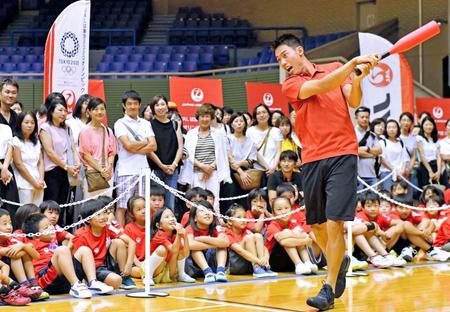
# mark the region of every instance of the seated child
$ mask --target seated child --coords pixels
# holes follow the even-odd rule
[[[394,181],[391,187],[391,196],[396,197],[394,196],[403,195],[409,195],[409,197],[412,197],[412,194],[409,194],[408,191],[408,184],[403,180],[396,180],[398,181]]]
[[[118,288],[129,289],[137,287],[130,277],[135,255],[136,243],[127,235],[110,224],[107,223],[109,215],[103,208],[104,204],[101,200],[90,200],[83,204],[81,211],[81,216],[83,219],[95,214],[93,218],[86,222],[84,226],[77,230],[72,241],[74,247],[73,251],[75,254],[80,247],[86,246],[92,250],[94,257],[96,269],[96,279],[116,289]]]
[[[398,196],[393,199],[402,204],[395,207],[395,211],[391,212],[390,217],[394,219],[399,219],[403,221],[404,225],[404,234],[402,235],[404,248],[402,248],[401,255],[406,261],[411,261],[417,252],[411,245],[412,244],[418,247],[424,251],[427,259],[437,261],[447,261],[450,257],[450,253],[447,252],[432,246],[433,241],[432,236],[432,229],[430,226],[430,221],[422,217],[420,213],[416,212],[405,206],[406,205],[412,206],[412,200],[403,196]]]
[[[166,190],[159,186],[153,186],[151,187],[150,198],[150,203],[151,215],[155,214],[157,210],[163,208],[165,204],[165,200]]]
[[[58,246],[55,234],[45,234],[29,240],[39,254],[39,258],[33,260],[34,269],[39,286],[51,294],[62,294],[67,293],[76,298],[92,298],[92,292],[99,294],[107,294],[113,291],[112,287],[96,280],[95,271],[95,265],[92,251],[87,247],[83,246],[78,249],[72,257],[70,249],[66,246]],[[55,229],[50,220],[43,214],[33,214],[28,217],[24,224],[23,229],[26,234],[50,231],[54,231]],[[88,286],[81,282],[84,278],[88,281]]]
[[[435,247],[441,248],[443,251],[450,252],[450,218],[447,218],[442,224],[437,233],[436,238],[433,245]]]
[[[247,222],[232,219],[227,221],[228,229],[226,229],[225,233],[229,241],[229,260],[230,274],[241,275],[252,274],[256,277],[276,276],[278,274],[270,270],[269,259],[269,254],[267,249],[264,244],[264,237],[259,233],[253,233],[246,228]],[[230,206],[225,215],[229,217],[238,218],[245,218],[245,211],[244,207],[235,203]]]
[[[448,212],[445,208],[441,210],[429,210],[423,212],[423,217],[430,220],[430,227],[432,227],[432,237],[434,242],[437,233],[442,224],[448,217]],[[433,195],[426,199],[425,203],[427,208],[431,208],[430,209],[442,207],[444,204],[444,200],[441,196]]]
[[[48,200],[42,202],[39,207],[42,214],[43,214],[48,218],[50,222],[57,232],[56,235],[56,239],[59,245],[63,245],[68,246],[69,243],[73,236],[72,234],[64,230],[58,225],[58,221],[60,216],[61,209],[58,203],[52,200]]]
[[[255,222],[247,222],[247,228],[254,233],[259,233],[264,234],[269,223],[261,220],[267,217],[272,217],[272,214],[268,211],[269,207],[269,200],[266,192],[262,189],[253,189],[248,195],[248,201],[250,209],[246,213],[246,218],[251,219],[255,219]]]
[[[387,216],[391,211],[391,202],[382,197],[379,198],[380,204],[380,209],[379,209],[381,214]],[[380,193],[391,199],[392,199],[391,193],[386,191],[380,191]]]
[[[131,217],[132,221],[125,226],[124,233],[136,242],[136,249],[134,263],[131,274],[133,278],[143,278],[143,266],[145,258],[145,201],[144,197],[140,196],[133,196],[128,199],[127,205],[128,213]]]
[[[229,244],[227,236],[223,233],[219,234],[216,228],[217,224],[217,220],[213,215],[214,208],[208,201],[204,200],[197,204],[200,208],[193,206],[190,213],[189,226],[186,228],[191,254],[187,262],[187,273],[192,277],[204,275],[204,283],[223,282],[227,282],[227,278],[225,274],[225,268],[227,261],[227,248]],[[217,270],[215,274],[213,270]]]
[[[21,306],[26,305],[31,302],[31,298],[23,296],[19,293],[18,288],[20,288],[19,284],[11,279],[10,279],[9,275],[10,269],[8,265],[1,261],[0,262],[0,301],[6,305]]]
[[[191,202],[195,202],[197,203],[201,201],[202,200],[207,200],[207,195],[203,188],[199,187],[194,187],[186,192],[185,197],[185,198]],[[183,227],[186,227],[189,223],[189,216],[190,210],[192,206],[190,204],[186,203],[186,208],[187,206],[188,211],[184,213],[180,222]]]
[[[380,200],[377,194],[370,192],[366,192],[362,202],[363,210],[357,213],[355,217],[355,224],[363,223],[367,226],[366,230],[360,231],[356,226],[352,228],[353,240],[358,246],[367,256],[369,262],[376,267],[402,266],[406,264],[406,260],[394,256],[388,253],[385,248],[380,239],[385,237],[391,246],[395,244],[403,231],[402,221],[396,220],[392,220],[391,218],[380,213]]]
[[[190,251],[185,228],[176,222],[176,218],[172,210],[164,206],[156,212],[152,219],[151,232],[152,230],[150,249],[151,254],[148,261],[150,262],[150,271],[148,273],[150,285],[154,285],[154,283],[167,283],[176,281],[194,284],[195,280],[185,273],[185,261],[188,256]]]
[[[295,215],[290,214],[274,221],[271,221],[267,229],[266,240],[266,246],[270,254],[270,267],[276,271],[285,271],[290,269],[295,264],[295,274],[316,274],[319,267],[311,262],[308,254],[307,247],[311,245],[312,241],[308,234],[306,234],[300,225],[301,220],[296,219]],[[278,216],[290,213],[292,209],[290,201],[284,197],[279,197],[274,200],[272,207],[274,216]]]
[[[15,278],[19,283],[21,287],[17,291],[21,296],[28,297],[33,300],[48,298],[48,294],[45,292],[45,297],[41,297],[43,291],[36,281],[32,261],[40,256],[31,243],[24,237],[20,237],[0,236],[0,256],[1,260],[11,267],[11,270]],[[12,233],[12,225],[11,218],[8,211],[0,208],[0,232],[7,233]],[[25,215],[29,211],[39,210],[39,208],[33,204],[27,204],[20,207],[17,212],[20,216]],[[19,234],[24,234],[21,230]],[[18,221],[22,222],[23,218]]]

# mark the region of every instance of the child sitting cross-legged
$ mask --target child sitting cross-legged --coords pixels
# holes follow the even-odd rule
[[[84,219],[89,216],[94,215],[83,227],[77,230],[72,241],[74,247],[72,252],[76,253],[78,249],[84,246],[88,247],[92,252],[94,257],[96,269],[96,279],[114,288],[133,289],[136,285],[130,276],[135,255],[136,243],[119,229],[108,223],[109,213],[104,208],[104,202],[100,200],[90,200],[83,204],[81,211],[81,217]]]
[[[78,249],[72,257],[70,248],[63,246],[58,246],[55,233],[44,234],[45,231],[54,231],[55,229],[50,220],[43,214],[33,214],[28,217],[25,222],[23,228],[24,233],[43,233],[41,235],[29,240],[33,245],[39,254],[39,258],[33,260],[33,265],[39,286],[51,294],[60,294],[67,293],[76,298],[92,298],[92,292],[99,294],[107,294],[113,291],[112,287],[96,280],[94,258],[91,250],[87,247],[83,246]],[[87,279],[89,287],[80,281]]]
[[[314,274],[318,272],[318,266],[310,261],[307,247],[311,247],[312,241],[308,234],[300,227],[301,221],[296,219],[296,214],[291,214],[281,217],[281,216],[290,213],[292,209],[290,201],[287,198],[277,197],[272,204],[273,216],[280,216],[277,220],[271,221],[267,229],[266,240],[266,246],[270,254],[270,267],[276,271],[288,271],[295,265],[295,274]]]
[[[204,276],[204,283],[223,282],[227,282],[228,280],[225,274],[225,268],[227,260],[227,249],[229,242],[225,234],[217,232],[217,221],[213,213],[213,207],[208,201],[204,200],[191,208],[190,214],[189,225],[186,230],[191,251],[191,256],[188,258],[186,271],[191,277]],[[217,270],[215,274],[213,270]]]
[[[247,222],[232,219],[227,221],[228,228],[225,232],[228,238],[230,246],[229,259],[230,274],[239,275],[253,274],[256,277],[277,276],[278,274],[270,270],[269,259],[269,253],[264,244],[264,237],[259,233],[253,233],[246,228]],[[234,202],[226,212],[226,216],[236,218],[245,218],[246,213],[244,207]]]
[[[190,251],[186,231],[177,220],[172,210],[166,207],[157,210],[152,219],[151,232],[152,230],[150,249],[151,254],[148,260],[150,263],[150,271],[145,273],[149,276],[150,285],[154,285],[154,283],[168,283],[173,281],[177,281],[194,284],[195,280],[185,273],[185,261],[188,256]]]

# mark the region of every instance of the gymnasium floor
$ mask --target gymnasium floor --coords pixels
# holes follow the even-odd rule
[[[84,300],[73,299],[67,296],[54,296],[46,302],[34,303],[27,307],[0,307],[1,311],[60,312],[74,311],[78,312],[93,311],[97,312],[108,311],[156,312],[169,311],[175,312],[190,311],[239,311],[243,312],[260,311],[315,311],[304,303],[306,298],[312,294],[316,294],[320,288],[325,272],[321,271],[318,276],[302,276],[298,277],[291,274],[281,274],[275,278],[254,279],[248,276],[232,276],[228,283],[213,284],[205,285],[201,283],[191,284],[161,285],[156,289],[167,291],[171,296],[164,298],[141,299],[129,298],[124,295],[128,292],[120,291],[113,295]],[[367,269],[368,276],[356,277],[348,277],[347,282],[347,288],[342,298],[335,301],[335,311],[425,311],[429,312],[450,311],[450,262],[444,263],[419,263],[409,265],[403,268],[385,269]]]

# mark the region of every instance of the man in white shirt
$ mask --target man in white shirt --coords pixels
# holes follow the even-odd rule
[[[131,90],[125,92],[122,98],[122,103],[124,111],[124,117],[116,121],[114,128],[115,134],[118,140],[118,161],[116,167],[116,184],[121,184],[132,176],[136,176],[143,173],[144,169],[148,169],[147,155],[152,152],[156,151],[157,147],[154,134],[150,122],[139,117],[140,106],[141,100],[140,95],[135,91]],[[130,197],[139,193],[138,184],[119,200],[117,204],[116,215],[117,220],[123,227],[125,224],[125,215],[127,207],[127,202]],[[130,179],[132,180],[117,188],[117,194],[121,196],[135,179]]]

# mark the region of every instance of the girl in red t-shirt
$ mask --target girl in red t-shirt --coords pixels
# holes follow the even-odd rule
[[[151,285],[155,283],[166,283],[174,281],[178,281],[188,283],[194,283],[195,279],[192,278],[185,273],[185,261],[190,252],[188,240],[186,238],[186,231],[179,222],[177,223],[176,218],[172,210],[166,207],[157,210],[152,219],[151,232],[152,230],[150,249],[151,254],[149,258],[150,264],[149,280]]]
[[[246,218],[251,219],[255,219],[255,222],[247,222],[247,228],[254,233],[264,233],[266,230],[269,222],[259,221],[264,218],[273,216],[268,209],[269,205],[269,201],[267,193],[264,189],[254,189],[249,193],[248,197],[248,201],[250,208],[246,213]]]
[[[278,274],[270,270],[269,259],[269,253],[267,249],[264,245],[264,237],[259,233],[253,233],[246,228],[247,224],[247,221],[231,220],[227,221],[228,228],[225,233],[229,241],[229,245],[230,251],[229,258],[230,274],[242,275],[251,274],[256,277],[276,276]],[[245,211],[244,207],[238,204],[234,203],[227,211],[225,215],[229,217],[240,218],[245,218]]]
[[[189,261],[189,271],[194,275],[201,275],[201,272],[205,276],[204,283],[211,283],[216,281],[221,282],[227,282],[227,278],[225,274],[225,269],[227,258],[227,248],[229,244],[228,239],[224,233],[219,234],[216,228],[217,221],[213,214],[213,207],[208,201],[204,200],[197,203],[201,208],[195,206],[191,208],[189,223],[190,224],[186,229],[188,236],[189,245],[191,250],[191,257],[193,261]],[[216,274],[212,271],[217,265]],[[202,272],[198,270],[200,268]]]
[[[143,262],[145,259],[145,201],[144,197],[140,196],[133,196],[129,198],[127,204],[127,208],[128,212],[132,219],[132,221],[126,225],[123,232],[136,242],[136,249],[134,261],[131,273],[132,278],[143,278]]]

